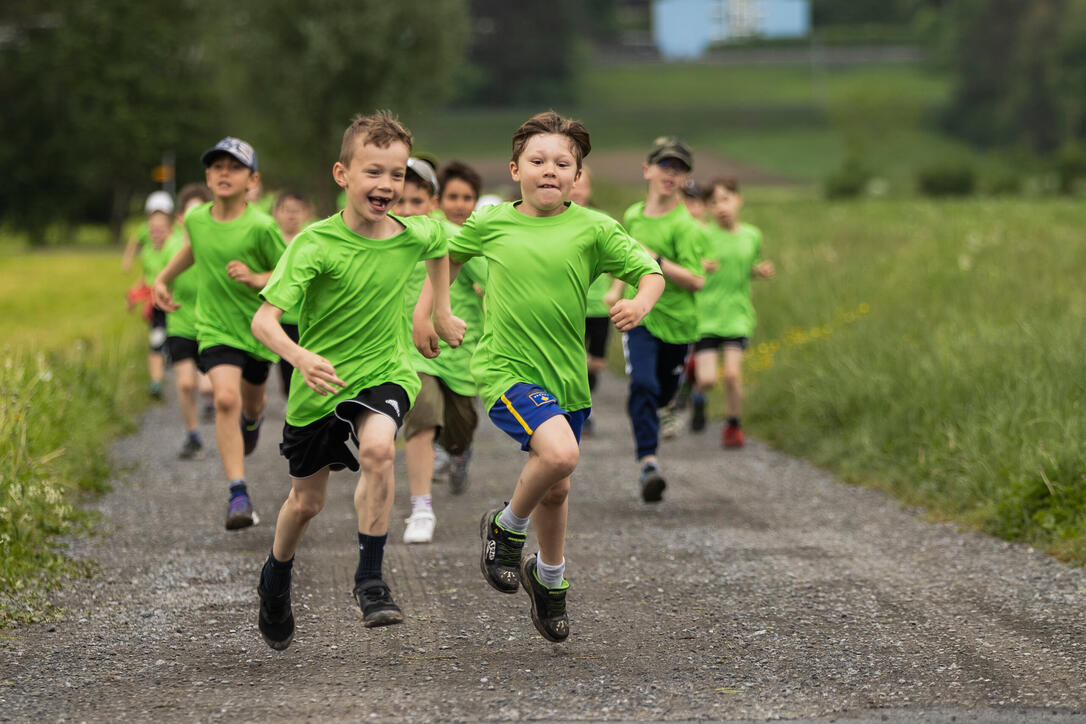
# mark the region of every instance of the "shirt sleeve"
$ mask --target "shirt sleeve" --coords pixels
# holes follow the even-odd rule
[[[448,235],[444,225],[435,219],[427,218],[429,230],[429,236],[427,245],[420,258],[425,259],[432,259],[444,257],[448,251]]]
[[[474,257],[466,261],[460,270],[459,275],[465,275],[473,284],[478,284],[481,288],[485,289],[486,285],[488,268],[486,260],[480,257]]]
[[[315,244],[303,232],[291,244],[280,257],[268,282],[260,293],[260,298],[284,311],[294,310],[300,304],[310,283],[321,271],[319,254]]]
[[[260,240],[260,255],[265,270],[275,269],[285,250],[287,248],[282,236],[281,232],[277,225],[273,221],[264,227]]]
[[[678,228],[675,243],[676,256],[673,260],[689,271],[702,275],[704,271],[701,265],[701,260],[705,254],[708,247],[705,230],[692,218]]]
[[[479,226],[483,214],[479,211],[474,211],[465,222],[456,236],[449,241],[448,251],[451,259],[462,264],[473,257],[482,255],[482,235]]]
[[[648,274],[661,274],[659,266],[644,248],[638,243],[617,223],[612,223],[601,228],[597,242],[598,258],[593,277],[603,273],[608,273],[635,287],[641,278]]]

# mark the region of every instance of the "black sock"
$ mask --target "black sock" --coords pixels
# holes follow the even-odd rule
[[[355,575],[356,584],[372,579],[380,579],[382,566],[384,549],[387,538],[387,534],[380,536],[371,536],[358,532],[359,556],[359,563]]]
[[[729,427],[740,428],[740,421],[738,417],[727,417],[727,426]]]
[[[290,589],[291,573],[294,560],[293,555],[288,561],[278,561],[271,552],[262,570],[261,579],[264,589],[276,595]]]
[[[241,495],[247,495],[247,488],[245,480],[243,478],[229,482],[230,497],[231,501],[232,499]]]
[[[588,372],[588,382],[590,391],[594,390],[596,386],[598,378],[598,374],[594,372]]]

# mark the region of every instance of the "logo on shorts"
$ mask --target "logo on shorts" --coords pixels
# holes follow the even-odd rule
[[[397,415],[400,415],[400,410],[398,404],[395,400],[391,399],[387,399],[386,404],[390,406],[394,410]]]
[[[544,391],[539,391],[528,395],[529,399],[537,406],[541,406],[547,404],[551,404],[556,402],[555,397]]]

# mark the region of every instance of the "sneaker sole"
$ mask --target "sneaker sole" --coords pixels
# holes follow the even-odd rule
[[[530,587],[531,585],[528,581],[528,576],[531,575],[526,569],[529,558],[522,559],[520,568],[521,584],[523,588],[529,597],[531,612],[531,619],[538,633],[547,640],[556,643],[563,643],[568,637],[568,632],[566,637],[556,637],[543,626],[542,621],[538,614],[535,603],[535,597]]]
[[[660,502],[663,497],[663,493],[666,488],[666,483],[664,479],[657,474],[646,479],[642,484],[641,495],[644,502],[649,503]]]
[[[227,519],[225,524],[226,530],[238,530],[257,525],[259,522],[259,518],[255,511],[250,516],[241,515],[233,516]]]
[[[293,641],[293,632],[283,641],[276,641],[270,638],[262,632],[261,634],[264,641],[272,650],[281,651],[287,649]]]
[[[485,580],[493,589],[501,593],[511,595],[515,595],[520,586],[520,582],[518,579],[518,586],[510,590],[500,587],[494,583],[488,573],[486,566],[487,540],[487,530],[489,523],[489,519],[494,511],[488,511],[482,518],[480,524],[480,535],[482,542],[482,550],[480,558],[480,569]]]
[[[363,622],[364,627],[371,628],[402,623],[404,619],[402,612],[394,610],[386,610],[373,613],[369,619],[364,619]]]

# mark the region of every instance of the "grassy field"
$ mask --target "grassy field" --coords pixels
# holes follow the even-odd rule
[[[57,252],[29,255],[0,255],[0,416],[0,594],[0,627],[16,621],[34,621],[52,614],[45,594],[62,579],[84,570],[65,557],[62,537],[87,530],[92,518],[77,506],[84,495],[104,490],[110,473],[107,454],[110,441],[132,426],[135,414],[144,402],[146,329],[141,319],[124,311],[124,292],[133,278],[120,272],[117,251]]]
[[[765,231],[767,256],[778,263],[777,279],[755,285],[760,324],[746,365],[749,387],[747,421],[752,432],[784,450],[810,459],[850,480],[888,489],[908,503],[927,506],[935,516],[957,520],[1002,537],[1036,543],[1067,559],[1086,561],[1086,424],[1083,341],[1086,337],[1086,242],[1081,235],[1086,209],[1074,201],[984,201],[953,202],[875,201],[829,205],[814,200],[750,203],[746,217]]]

